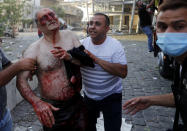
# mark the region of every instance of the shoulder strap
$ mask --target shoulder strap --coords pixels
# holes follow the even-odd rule
[[[175,62],[174,77],[172,86],[171,86],[173,94],[174,94],[175,103],[176,109],[174,122],[173,127],[173,131],[177,131],[178,127],[179,115],[179,109],[176,107],[178,107],[178,103],[177,99],[179,88],[178,90],[180,77],[179,75],[180,69],[180,65],[179,64]]]
[[[182,82],[184,78],[185,73],[187,66],[187,59],[185,59],[182,65],[181,77],[179,76],[180,72],[180,66],[178,63],[176,66],[174,79],[174,83],[172,89],[172,90],[174,94],[176,109],[175,117],[173,127],[173,131],[178,131],[179,114],[179,108],[177,99],[178,95],[179,93],[180,95],[181,85],[182,87]]]

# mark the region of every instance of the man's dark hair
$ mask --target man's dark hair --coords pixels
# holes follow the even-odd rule
[[[139,2],[143,2],[141,0],[137,0],[136,2],[136,6],[139,7]]]
[[[187,8],[187,0],[165,0],[161,5],[160,4],[159,11],[174,10],[176,10],[180,8]]]
[[[95,13],[94,16],[99,15],[101,15],[105,17],[105,24],[108,26],[110,26],[110,20],[108,16],[106,14],[102,13]]]

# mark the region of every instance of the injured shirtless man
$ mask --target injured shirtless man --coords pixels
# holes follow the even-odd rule
[[[43,8],[36,13],[36,22],[39,30],[43,32],[44,36],[40,39],[34,43],[30,45],[24,54],[24,58],[34,58],[37,62],[37,69],[36,73],[40,90],[40,97],[36,96],[31,89],[28,83],[28,79],[31,73],[32,72],[26,71],[20,73],[17,79],[17,87],[22,95],[33,107],[40,121],[43,125],[44,131],[86,131],[86,112],[85,107],[80,94],[81,84],[81,77],[79,67],[73,64],[81,64],[89,66],[93,66],[92,60],[84,53],[83,49],[80,45],[79,41],[75,35],[70,31],[64,30],[60,32],[59,29],[59,22],[55,12],[48,8]]]

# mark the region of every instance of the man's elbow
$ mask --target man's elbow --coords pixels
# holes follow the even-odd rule
[[[127,74],[127,72],[125,72],[121,74],[121,78],[126,78]]]
[[[126,78],[128,72],[127,67],[126,65],[121,74],[121,78]]]
[[[3,85],[4,87],[9,81],[2,78],[0,78],[0,89]]]
[[[0,87],[4,86],[5,85],[3,81],[1,79],[0,81]]]

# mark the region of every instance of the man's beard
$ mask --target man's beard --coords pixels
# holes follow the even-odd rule
[[[53,31],[54,30],[58,30],[59,29],[59,25],[58,22],[54,21],[50,22],[47,22],[46,25],[48,29],[49,30]]]

